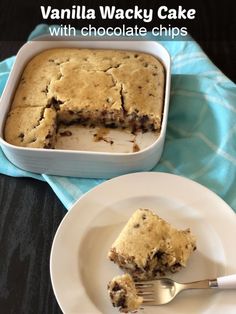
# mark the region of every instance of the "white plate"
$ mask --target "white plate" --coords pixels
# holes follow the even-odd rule
[[[113,308],[107,296],[106,286],[110,279],[121,272],[118,267],[106,258],[109,248],[133,212],[139,207],[152,209],[179,229],[189,227],[197,239],[197,249],[190,258],[187,268],[172,276],[175,280],[184,281],[189,281],[215,277],[232,273],[236,273],[236,252],[235,248],[236,234],[236,215],[226,203],[215,194],[206,188],[185,178],[165,173],[154,173],[148,172],[125,175],[105,182],[84,195],[71,209],[63,220],[57,232],[52,246],[50,266],[52,285],[58,302],[63,312],[67,314],[93,314],[100,313],[107,314],[118,313],[117,309]],[[146,307],[139,313],[177,314],[192,313],[212,313],[216,314],[225,313],[230,314],[236,313],[236,306],[235,291],[202,291],[185,291],[173,301],[166,305],[157,307]]]

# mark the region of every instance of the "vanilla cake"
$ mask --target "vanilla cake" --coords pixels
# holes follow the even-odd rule
[[[131,217],[112,246],[108,254],[109,259],[117,264],[124,270],[131,274],[132,278],[139,280],[154,279],[160,275],[163,275],[167,272],[175,272],[186,266],[188,260],[193,251],[196,249],[196,239],[191,233],[189,229],[183,230],[178,230],[148,209],[138,209]]]
[[[164,98],[165,71],[161,61],[149,54],[131,51],[84,49],[66,48],[58,48],[44,51],[34,57],[25,67],[15,93],[5,126],[4,135],[7,142],[18,146],[48,148],[54,148],[57,129],[60,124],[65,125],[77,124],[89,126],[101,126],[111,128],[129,128],[133,133],[137,130],[145,131],[160,131],[161,126]]]

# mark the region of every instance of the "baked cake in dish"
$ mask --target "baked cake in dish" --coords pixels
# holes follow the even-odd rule
[[[59,124],[69,125],[78,124],[89,126],[103,126],[113,128],[128,128],[134,132],[138,130],[147,131],[160,131],[161,126],[164,97],[165,73],[162,63],[152,55],[140,52],[112,50],[80,49],[68,48],[59,48],[44,51],[36,56],[26,65],[15,93],[5,126],[5,140],[13,145],[29,147],[54,148],[57,129]]]
[[[143,298],[137,295],[137,291],[134,282],[132,278],[129,274],[125,274],[123,275],[114,277],[109,283],[108,286],[108,293],[112,303],[114,307],[118,307],[120,312],[126,313],[131,312],[138,310],[143,301]]]
[[[157,215],[147,209],[138,209],[131,217],[112,246],[108,254],[109,259],[114,262],[130,274],[136,280],[143,280],[154,279],[160,275],[163,275],[167,272],[175,272],[186,266],[188,260],[191,254],[196,248],[196,242],[195,238],[191,233],[189,229],[183,230],[178,230],[162,219]]]

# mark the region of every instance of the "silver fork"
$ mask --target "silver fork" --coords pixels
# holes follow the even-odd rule
[[[138,295],[143,297],[143,305],[160,305],[165,304],[169,302],[174,299],[177,294],[184,290],[189,289],[208,289],[213,288],[213,289],[217,288],[224,289],[236,289],[236,274],[230,275],[209,280],[209,279],[187,283],[180,283],[176,282],[171,279],[167,278],[162,278],[155,280],[151,281],[147,281],[135,282],[135,285],[138,292]]]

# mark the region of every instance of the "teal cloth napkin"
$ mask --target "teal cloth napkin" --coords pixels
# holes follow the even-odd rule
[[[215,192],[221,197],[236,211],[236,123],[236,85],[231,81],[213,64],[195,41],[162,41],[161,43],[170,53],[172,60],[172,78],[170,106],[165,147],[161,160],[151,171],[167,172],[187,177],[202,184]],[[100,179],[93,179],[73,178],[31,173],[19,169],[9,162],[0,150],[0,173],[12,176],[26,176],[45,181],[50,185],[65,206],[68,210],[73,203],[87,191],[104,181]],[[2,92],[15,59],[15,57],[0,62],[0,93]],[[31,34],[29,39],[48,32],[48,25],[39,25]]]

